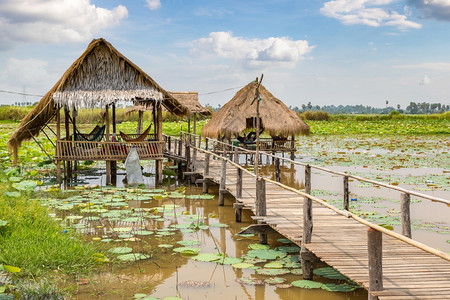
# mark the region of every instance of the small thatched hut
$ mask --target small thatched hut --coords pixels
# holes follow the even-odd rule
[[[59,169],[59,161],[96,160],[116,161],[124,159],[125,151],[109,151],[108,145],[87,143],[82,144],[71,136],[72,132],[69,128],[71,124],[75,136],[77,110],[85,108],[99,107],[106,109],[106,136],[105,143],[111,142],[110,135],[110,114],[112,114],[112,132],[115,133],[115,104],[120,101],[132,101],[137,104],[156,106],[158,112],[156,119],[157,134],[154,139],[157,143],[158,153],[150,153],[145,149],[154,149],[147,145],[139,144],[148,159],[157,159],[157,167],[161,170],[162,150],[162,105],[170,112],[180,115],[189,115],[189,110],[160,86],[147,74],[118,51],[104,39],[100,38],[92,41],[84,52],[69,68],[52,88],[22,121],[18,128],[11,136],[7,144],[14,152],[14,162],[17,163],[17,150],[23,141],[38,135],[41,130],[56,116],[57,126],[57,136],[55,160]],[[60,108],[64,109],[66,138],[60,138]]]
[[[215,113],[207,124],[203,127],[202,136],[213,138],[224,138],[229,140],[233,137],[237,137],[247,129],[255,128],[257,112],[256,111],[256,101],[252,104],[256,94],[257,82],[253,81],[237,92],[234,97]],[[259,85],[260,105],[260,115],[261,127],[267,133],[273,137],[285,137],[292,136],[292,138],[299,134],[309,134],[309,127],[295,112],[291,110],[281,101],[273,96],[264,86]]]

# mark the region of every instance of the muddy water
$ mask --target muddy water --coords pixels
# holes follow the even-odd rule
[[[240,237],[236,235],[242,228],[253,223],[248,213],[244,213],[242,223],[234,222],[233,198],[226,197],[225,207],[217,206],[217,199],[206,200],[173,199],[127,202],[131,208],[148,208],[170,204],[180,205],[175,210],[175,214],[164,214],[165,221],[148,220],[143,218],[137,223],[119,221],[113,222],[85,222],[87,226],[84,230],[88,238],[99,237],[106,238],[113,227],[124,227],[128,226],[143,227],[148,230],[154,230],[160,228],[168,228],[172,225],[186,223],[183,218],[190,215],[195,215],[206,224],[210,225],[209,229],[187,232],[181,230],[173,231],[173,235],[158,237],[152,235],[143,237],[138,241],[131,242],[117,241],[110,243],[104,247],[114,247],[123,246],[132,247],[134,251],[152,254],[152,258],[133,263],[111,264],[99,275],[89,278],[89,283],[79,285],[75,299],[131,299],[137,292],[159,298],[178,295],[184,299],[326,299],[334,300],[341,299],[367,299],[367,292],[363,289],[358,289],[352,292],[330,292],[320,289],[283,288],[268,284],[251,285],[240,283],[235,279],[244,277],[265,280],[267,276],[257,275],[254,270],[233,268],[229,265],[222,265],[211,262],[195,261],[189,257],[172,252],[172,248],[158,248],[158,244],[169,244],[178,247],[177,242],[183,240],[196,240],[200,242],[201,253],[221,253],[231,257],[243,257],[248,250],[248,245],[258,243],[258,237]],[[271,248],[284,245],[278,241],[282,236],[273,234],[268,236]],[[314,280],[325,283],[342,283],[346,281],[332,280],[316,276]],[[191,186],[186,189],[186,194],[201,194],[201,188]],[[280,275],[289,282],[302,279],[300,275]],[[212,227],[214,223],[229,224],[227,228]],[[217,187],[212,187],[209,193],[218,195]],[[318,265],[315,267],[325,267],[325,265]]]

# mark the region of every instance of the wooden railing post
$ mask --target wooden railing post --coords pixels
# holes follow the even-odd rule
[[[275,164],[276,180],[277,182],[281,182],[281,173],[280,164],[280,160],[277,156],[275,159]]]
[[[374,229],[370,228],[368,230],[368,255],[369,277],[369,283],[368,300],[378,300],[378,296],[372,296],[371,293],[373,291],[379,291],[383,290],[383,286],[382,257],[382,233]]]
[[[206,152],[205,153],[205,165],[204,169],[203,184],[203,193],[208,193],[208,179],[206,178],[209,174],[210,156],[210,154]]]
[[[412,237],[411,227],[410,210],[410,194],[406,193],[402,193],[401,196],[401,208],[402,228],[402,234],[410,238]]]
[[[178,152],[178,156],[180,156],[181,158],[182,154],[182,143],[183,145],[182,140],[182,133],[180,132],[179,144],[178,147],[179,145]]]
[[[171,153],[171,138],[169,135],[167,138],[168,150],[168,152]]]
[[[220,206],[224,206],[224,195],[226,191],[226,160],[224,157],[222,160],[221,176],[220,181],[219,192],[219,196],[218,205]]]
[[[243,175],[242,169],[238,168],[237,167],[237,172],[236,191],[236,197],[235,210],[236,222],[241,222],[242,216],[242,204],[238,202],[240,201],[238,200],[242,198],[242,173]]]
[[[194,163],[196,161],[197,153],[196,147],[197,143],[196,144],[197,138],[197,136],[195,135],[191,136],[193,137],[192,145],[194,146],[193,151],[193,159]]]
[[[208,150],[208,145],[209,147],[208,143],[209,139],[208,137],[205,137],[205,149]]]
[[[303,272],[303,278],[307,280],[313,280],[313,254],[306,248],[306,244],[311,242],[313,226],[312,211],[312,200],[308,197],[304,199],[303,206],[303,233],[302,238],[301,249],[300,253]],[[311,194],[311,169],[310,165],[305,165],[305,193]]]
[[[188,172],[191,171],[191,164],[190,141],[190,135],[187,139],[185,135],[185,155],[187,166],[187,170]]]
[[[344,210],[349,210],[349,191],[348,176],[344,176],[343,178],[344,196],[344,206],[343,204]]]
[[[255,208],[256,216],[265,216],[267,215],[266,206],[266,183],[263,177],[259,176],[257,177],[256,188],[256,199]],[[260,233],[259,236],[259,243],[263,244],[267,244],[267,233]],[[262,223],[264,222],[258,221],[258,223]]]

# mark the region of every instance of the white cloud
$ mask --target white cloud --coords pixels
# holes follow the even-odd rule
[[[316,46],[310,46],[306,40],[292,40],[286,37],[272,37],[265,39],[247,39],[240,37],[234,37],[231,32],[211,32],[208,37],[192,41],[192,52],[197,54],[230,59],[243,62],[247,65],[255,67],[268,65],[274,63],[283,64],[292,66],[305,57]]]
[[[340,20],[342,22],[347,25],[361,24],[374,27],[385,26],[392,26],[403,30],[411,28],[416,29],[421,28],[422,24],[407,20],[407,16],[400,14],[386,6],[396,1],[397,0],[336,0],[326,2],[320,10],[323,15]]]
[[[431,18],[439,20],[450,21],[450,0],[408,0],[408,4],[416,8],[420,11],[421,16],[425,18]]]
[[[19,43],[31,43],[29,42],[46,43],[83,42],[89,40],[103,29],[117,25],[121,19],[126,18],[128,14],[126,7],[120,5],[110,10],[108,9],[97,7],[88,0],[67,1],[63,0],[35,0],[31,2],[26,0],[2,0],[0,7],[0,50],[10,48]]]
[[[150,10],[156,10],[160,8],[161,6],[161,1],[159,0],[146,0],[147,4],[147,6],[148,6]]]
[[[419,85],[421,85],[422,86],[427,85],[431,83],[431,79],[426,75],[424,75],[424,78],[420,80]]]

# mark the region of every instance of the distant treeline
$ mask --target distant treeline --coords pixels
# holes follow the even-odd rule
[[[403,114],[432,114],[443,113],[450,110],[450,105],[447,105],[439,103],[429,103],[425,102],[419,103],[411,102],[406,108],[402,109],[400,105],[395,106],[397,107],[388,106],[388,100],[385,108],[377,108],[369,106],[359,105],[342,105],[334,106],[336,105],[315,106],[308,102],[308,104],[302,104],[300,108],[296,106],[290,108],[296,112],[317,111],[322,111],[327,112],[331,114],[389,114],[393,111],[397,111]]]

